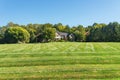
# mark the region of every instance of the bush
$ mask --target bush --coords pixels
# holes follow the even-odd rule
[[[5,41],[8,43],[28,43],[30,38],[30,35],[27,30],[21,27],[12,27],[8,28],[5,32]]]

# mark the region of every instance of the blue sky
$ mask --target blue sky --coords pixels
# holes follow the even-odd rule
[[[92,25],[94,22],[103,23],[115,22],[114,21],[120,22],[120,0],[0,0],[0,26],[6,25],[7,23],[11,21],[15,23],[21,24],[36,23],[51,23],[53,24],[61,22],[62,23],[66,25],[67,24],[71,26],[81,24],[85,26]]]

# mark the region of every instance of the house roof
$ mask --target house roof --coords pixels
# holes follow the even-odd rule
[[[68,33],[56,31],[59,35],[68,35]]]

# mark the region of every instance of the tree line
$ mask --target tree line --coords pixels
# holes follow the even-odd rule
[[[44,42],[48,42],[55,41],[56,31],[68,33],[68,37],[67,40],[58,40],[61,41],[67,41],[84,42],[120,42],[120,24],[117,22],[111,22],[108,24],[101,23],[99,24],[100,23],[95,23],[91,26],[85,27],[82,25],[74,26],[72,27],[68,25],[63,25],[62,23],[54,24],[47,23],[45,24],[32,24],[22,25],[16,24],[12,22],[10,22],[5,26],[0,27],[0,43],[33,43]],[[72,39],[69,37],[70,34],[74,35],[74,40],[70,40]]]

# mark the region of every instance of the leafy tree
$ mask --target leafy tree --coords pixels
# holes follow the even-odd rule
[[[45,28],[37,38],[38,38],[38,42],[48,42],[54,40],[55,36],[55,34],[56,30],[53,28]]]
[[[115,33],[116,41],[119,42],[120,42],[120,24],[117,23],[115,29]]]
[[[110,42],[116,41],[120,41],[120,27],[119,23],[115,22],[111,23],[109,23],[107,27],[105,27],[106,36],[106,40]]]
[[[30,35],[27,30],[23,29],[25,28],[17,27],[12,27],[8,28],[5,32],[5,41],[8,43],[20,43],[18,42],[22,43],[20,42],[24,43],[28,43],[29,41]]]
[[[78,29],[74,26],[70,29],[70,33],[72,33],[76,31]]]
[[[59,24],[55,24],[54,27],[55,28],[57,28],[55,29],[61,32],[65,32],[69,31],[68,28],[69,30],[69,26],[67,25],[65,26],[61,24],[63,23],[57,23]]]
[[[92,27],[90,27],[89,36],[87,36],[87,41],[95,41],[95,42],[99,41],[100,42],[105,41],[105,36],[106,38],[104,29],[106,26],[106,24],[102,24],[94,23]]]
[[[45,42],[52,41],[55,37],[55,31],[56,33],[55,29],[54,29],[52,24],[48,23],[47,24],[43,24],[38,26],[36,32],[36,41],[39,42]]]
[[[5,27],[1,27],[0,30],[0,43],[5,43],[4,39],[4,35],[7,28]]]
[[[61,25],[57,27],[57,30],[63,32],[64,32],[65,28],[66,27]]]
[[[19,26],[19,25],[12,22],[10,22],[5,26],[8,27],[14,27]]]
[[[73,32],[75,36],[75,41],[80,41],[78,42],[86,41],[86,39],[85,28],[81,25],[80,25],[75,29],[77,30]]]
[[[64,31],[65,32],[70,33],[70,26],[68,25],[66,25]]]
[[[6,26],[0,27],[0,43],[6,42],[9,43],[26,42],[30,42],[29,41],[33,43],[34,42],[46,42],[54,40],[55,36],[55,34],[56,30],[62,32],[67,32],[70,36],[71,34],[73,38],[74,36],[74,40],[77,41],[90,41],[94,42],[92,41],[99,42],[97,41],[102,42],[104,41],[109,42],[115,42],[115,41],[119,42],[120,40],[120,24],[117,22],[112,22],[107,25],[102,23],[103,24],[94,23],[92,26],[84,27],[81,25],[71,27],[68,25],[64,25],[61,23],[56,24],[54,25],[49,23],[43,24],[34,24],[22,25],[16,24],[12,22],[9,22]],[[25,33],[26,35],[30,34],[29,35],[28,37],[31,39],[25,40],[24,42],[23,38],[26,36],[22,33]],[[22,28],[22,31],[19,31],[21,30],[17,28]],[[27,32],[23,30],[27,30],[29,32]],[[11,39],[10,40],[10,41],[7,40]],[[19,27],[15,27],[17,26]]]
[[[30,37],[30,43],[32,43],[36,42],[36,30],[31,28],[27,28],[28,33],[29,31]]]

